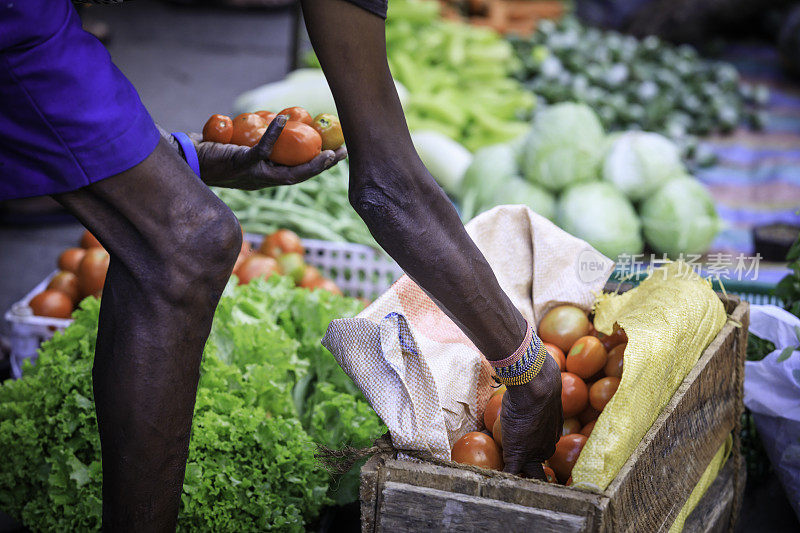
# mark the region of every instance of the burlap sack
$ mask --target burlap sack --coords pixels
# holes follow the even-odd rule
[[[389,428],[393,444],[397,448],[428,452],[441,459],[450,459],[451,445],[465,433],[483,428],[481,416],[492,390],[492,368],[474,345],[413,281],[404,275],[383,295],[356,317],[332,322],[323,341]],[[536,325],[546,311],[559,303],[569,303],[589,311],[613,268],[613,262],[596,251],[588,244],[570,235],[524,206],[500,206],[479,216],[467,225],[467,230],[490,264],[501,286],[529,323]]]

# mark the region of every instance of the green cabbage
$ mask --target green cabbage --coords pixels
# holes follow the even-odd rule
[[[612,185],[604,182],[575,185],[564,192],[557,206],[557,224],[569,233],[586,241],[599,251],[611,259],[615,259],[621,254],[637,254],[642,252],[643,246],[639,220],[630,201]]]
[[[520,204],[525,205],[535,212],[547,218],[553,220],[555,213],[555,206],[556,204],[554,196],[542,188],[528,182],[519,177],[511,177],[505,185],[497,190],[493,198],[493,206],[510,204],[513,205]]]
[[[493,201],[496,192],[502,188],[511,177],[520,174],[516,159],[516,152],[513,144],[505,143],[482,148],[475,153],[471,163],[464,174],[461,199],[465,201],[468,195],[473,196],[472,200],[480,207],[486,206]]]
[[[595,180],[598,176],[598,170],[605,149],[603,129],[595,113],[587,105],[572,103],[561,103],[547,108],[536,114],[530,135],[523,163],[524,174],[527,179],[553,192],[559,192],[571,184]]]
[[[461,187],[465,172],[472,162],[472,154],[460,144],[443,134],[435,131],[416,131],[412,133],[412,140],[420,158],[428,170],[440,185],[448,194],[456,196],[461,193]]]
[[[712,198],[706,188],[699,181],[687,176],[683,176],[669,181],[642,204],[640,212],[646,240],[657,253],[666,253],[671,259],[676,259],[682,254],[701,254],[706,252],[721,226]]]
[[[604,162],[603,171],[603,178],[616,186],[634,202],[647,198],[669,179],[682,175],[685,171],[681,161],[679,149],[673,142],[661,135],[654,133],[632,131],[622,135],[614,141]]]

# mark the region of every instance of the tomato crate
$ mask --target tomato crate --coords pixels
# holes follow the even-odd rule
[[[615,478],[603,492],[595,492],[496,473],[423,462],[397,459],[396,454],[385,452],[374,456],[362,467],[360,488],[362,532],[429,531],[469,531],[621,532],[668,531],[719,448],[732,436],[733,444],[730,456],[684,525],[685,531],[715,532],[733,530],[744,489],[746,473],[739,449],[740,421],[743,408],[743,379],[750,305],[737,297],[719,294],[730,319],[706,349]]]
[[[326,276],[331,278],[341,289],[345,295],[373,299],[387,290],[392,283],[402,275],[402,269],[386,255],[370,247],[357,244],[306,239],[302,239],[306,263],[319,269]],[[27,359],[34,361],[40,344],[53,336],[56,331],[62,331],[70,324],[71,320],[37,316],[33,315],[28,303],[35,295],[44,290],[51,279],[58,271],[54,271],[5,313],[5,319],[10,323],[11,371],[14,378],[20,378],[23,361]],[[263,239],[262,235],[248,234],[244,237],[257,249]]]

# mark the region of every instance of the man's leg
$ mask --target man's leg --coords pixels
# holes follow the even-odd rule
[[[162,140],[151,155],[132,169],[73,192],[59,195],[55,198],[86,225],[110,253],[111,260],[103,293],[93,373],[95,399],[102,450],[103,472],[103,524],[106,531],[174,531],[180,500],[201,356],[220,294],[228,279],[241,245],[241,232],[233,214],[189,169],[172,148]]]

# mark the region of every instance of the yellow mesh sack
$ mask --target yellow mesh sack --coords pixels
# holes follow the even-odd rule
[[[705,349],[727,321],[723,305],[708,282],[696,274],[684,262],[673,262],[655,271],[637,287],[625,293],[600,295],[596,304],[594,325],[597,330],[607,334],[612,333],[615,322],[624,329],[629,339],[624,354],[624,370],[619,388],[600,416],[572,472],[573,481],[576,486],[602,492],[615,477]]]

